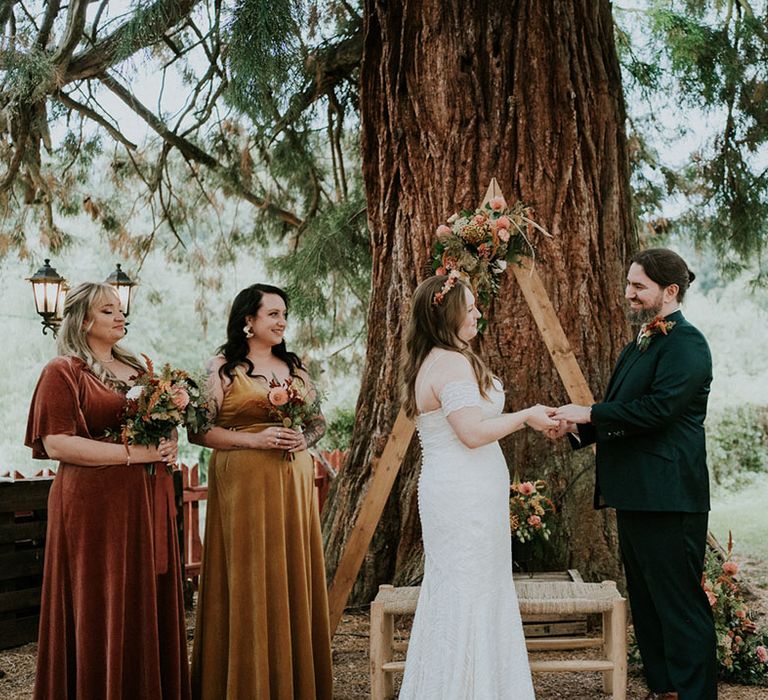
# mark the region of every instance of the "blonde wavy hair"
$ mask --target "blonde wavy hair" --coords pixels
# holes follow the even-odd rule
[[[411,418],[417,414],[415,391],[416,377],[426,357],[434,347],[462,353],[471,364],[482,396],[487,399],[487,392],[492,386],[492,374],[470,346],[458,336],[459,330],[466,317],[467,311],[465,292],[468,286],[459,281],[445,293],[439,305],[434,303],[435,294],[440,293],[449,278],[446,274],[427,278],[416,288],[411,301],[411,310],[401,359],[402,399],[404,412]]]
[[[113,297],[119,301],[116,290],[111,285],[104,283],[82,283],[71,289],[67,294],[64,307],[62,323],[57,336],[57,350],[59,355],[80,358],[100,380],[112,386],[122,386],[122,382],[104,365],[100,363],[87,342],[87,334],[94,323],[89,318],[93,309],[105,300]],[[144,370],[142,363],[134,354],[115,344],[112,349],[113,356],[120,361],[140,371]]]

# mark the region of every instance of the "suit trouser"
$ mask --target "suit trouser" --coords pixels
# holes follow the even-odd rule
[[[649,688],[656,692],[678,692],[680,700],[712,700],[717,698],[716,636],[711,608],[701,584],[706,544],[708,513],[617,511],[618,532],[635,632]]]

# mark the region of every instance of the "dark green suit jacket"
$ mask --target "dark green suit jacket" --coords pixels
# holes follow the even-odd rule
[[[579,427],[582,446],[596,441],[596,473],[595,507],[613,507],[620,510],[702,512],[710,509],[704,425],[712,375],[711,355],[705,338],[678,310],[665,319],[676,324],[666,335],[654,335],[645,351],[639,351],[635,340],[623,349],[607,388],[605,400],[592,406],[591,423]]]

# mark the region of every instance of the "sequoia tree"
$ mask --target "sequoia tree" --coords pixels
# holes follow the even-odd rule
[[[622,301],[626,261],[636,242],[631,213],[624,105],[609,1],[512,2],[508,3],[417,0],[395,3],[366,0],[364,53],[361,69],[362,156],[373,251],[372,293],[368,319],[368,350],[350,455],[325,517],[329,570],[333,570],[377,458],[381,453],[399,408],[398,358],[412,290],[426,276],[435,227],[455,211],[477,207],[491,178],[496,176],[508,201],[518,199],[534,208],[537,221],[553,235],[536,239],[536,263],[573,349],[597,397],[603,391],[612,363],[629,334]],[[503,446],[511,468],[522,478],[547,478],[559,509],[555,536],[545,556],[549,565],[578,568],[589,578],[614,578],[620,574],[611,515],[593,511],[591,454],[577,457],[527,430],[505,441]],[[479,350],[507,388],[507,409],[514,410],[539,402],[557,406],[568,398],[512,275],[508,274],[492,307],[484,310],[491,322],[479,344]],[[352,596],[369,601],[380,582],[401,584],[418,579],[422,567],[416,496],[419,441],[412,442]]]

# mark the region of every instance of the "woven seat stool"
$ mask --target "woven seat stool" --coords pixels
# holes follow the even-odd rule
[[[573,672],[602,671],[604,691],[616,700],[625,700],[627,684],[626,600],[619,593],[614,582],[593,583],[517,581],[516,586],[521,614],[560,614],[565,615],[587,613],[602,615],[602,637],[566,637],[526,639],[527,651],[566,650],[602,647],[604,659],[549,660],[534,660],[530,665],[532,672]],[[394,615],[414,614],[417,605],[420,588],[382,585],[371,606],[370,633],[370,664],[371,698],[375,700],[387,700],[394,695],[393,674],[404,670],[405,662],[393,660],[394,651],[406,651],[408,642],[394,642]]]

